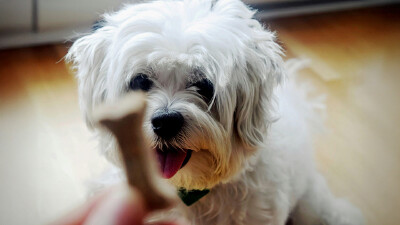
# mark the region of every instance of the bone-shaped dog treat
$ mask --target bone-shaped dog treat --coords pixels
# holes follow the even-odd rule
[[[95,122],[103,126],[113,133],[119,145],[119,151],[125,167],[129,185],[137,188],[142,194],[146,202],[146,206],[151,210],[163,209],[173,205],[177,198],[175,190],[162,179],[156,167],[156,163],[151,155],[152,153],[145,140],[142,128],[143,120],[146,107],[146,101],[144,93],[130,93],[114,104],[106,104],[99,107],[95,110],[93,115]]]

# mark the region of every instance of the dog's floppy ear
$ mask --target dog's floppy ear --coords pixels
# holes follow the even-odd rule
[[[84,114],[87,123],[91,128],[92,126],[91,116],[93,107],[100,103],[103,99],[106,93],[105,83],[106,77],[103,65],[105,57],[105,53],[109,44],[109,36],[110,31],[109,28],[102,27],[92,33],[77,39],[71,47],[65,58],[67,62],[72,62],[75,70],[78,83],[78,90],[80,98],[80,106]]]
[[[281,47],[275,41],[275,34],[267,30],[255,20],[251,20],[249,24],[251,31],[250,42],[245,51],[247,66],[246,71],[247,75],[243,80],[238,83],[237,96],[237,104],[235,114],[237,135],[246,146],[251,147],[258,146],[262,143],[267,127],[271,122],[270,114],[271,106],[271,100],[274,87],[279,83],[284,73]]]

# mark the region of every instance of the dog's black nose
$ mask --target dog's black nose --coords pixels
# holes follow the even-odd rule
[[[181,113],[174,111],[164,111],[166,110],[157,112],[152,116],[151,121],[153,130],[158,136],[162,138],[167,139],[171,138],[178,134],[182,127],[184,122],[184,119]]]

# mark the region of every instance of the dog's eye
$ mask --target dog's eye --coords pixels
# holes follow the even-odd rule
[[[214,94],[214,86],[210,80],[208,79],[203,79],[201,80],[196,82],[190,85],[190,86],[194,86],[198,88],[197,91],[207,102],[210,102]]]
[[[133,78],[131,80],[129,84],[129,88],[132,90],[142,90],[146,92],[149,91],[153,84],[153,83],[146,74],[139,73]]]

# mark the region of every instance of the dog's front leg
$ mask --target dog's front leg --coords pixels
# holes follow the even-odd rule
[[[288,199],[286,195],[282,194],[281,193],[281,197],[278,193],[278,197],[275,200],[274,206],[275,210],[274,211],[274,215],[272,221],[272,225],[285,225],[288,219],[290,212],[289,200]]]

